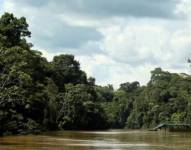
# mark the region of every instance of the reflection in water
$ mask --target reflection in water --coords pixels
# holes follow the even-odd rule
[[[132,150],[191,150],[191,133],[174,133],[162,132],[136,131],[114,130],[110,131],[98,132],[74,131],[70,131],[56,132],[46,133],[42,135],[15,136],[0,137],[0,150],[45,150],[43,149],[50,150],[106,150],[110,149],[115,150],[127,150],[125,149]]]

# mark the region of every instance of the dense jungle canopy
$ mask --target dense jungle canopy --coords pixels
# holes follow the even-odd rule
[[[112,85],[100,86],[95,84],[95,79],[91,77],[88,79],[86,73],[80,69],[80,65],[73,55],[64,54],[56,56],[50,62],[45,59],[39,50],[34,50],[31,43],[28,43],[26,39],[31,37],[31,33],[28,29],[28,25],[24,17],[18,18],[10,13],[4,13],[0,19],[0,135],[33,133],[51,130],[90,130],[114,128],[129,128],[134,129],[149,128],[163,122],[180,123],[191,123],[191,76],[186,74],[171,73],[163,70],[161,68],[157,68],[151,72],[151,78],[147,85],[142,86],[136,81],[131,83],[127,82],[120,85],[119,89],[115,90]]]

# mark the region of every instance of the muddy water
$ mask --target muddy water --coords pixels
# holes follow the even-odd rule
[[[191,133],[173,133],[158,131],[160,132],[141,131],[117,130],[111,130],[107,131],[102,131],[98,132],[94,131],[69,131],[55,132],[45,133],[41,135],[14,136],[0,137],[0,150],[191,150]]]

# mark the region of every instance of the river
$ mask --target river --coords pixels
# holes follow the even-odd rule
[[[173,133],[161,131],[153,132],[149,131],[129,130],[110,130],[108,131],[68,131],[52,132],[46,133],[39,135],[12,136],[0,137],[0,150],[191,150],[191,133]]]

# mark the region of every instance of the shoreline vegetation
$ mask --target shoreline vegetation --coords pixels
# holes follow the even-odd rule
[[[31,33],[28,29],[28,25],[24,17],[18,18],[10,13],[4,13],[0,19],[0,135],[39,133],[43,131],[66,130],[99,130],[112,128],[124,129],[122,128],[133,129],[151,128],[165,122],[176,124],[183,123],[191,124],[191,76],[183,73],[181,74],[164,71],[160,68],[151,71],[151,78],[146,86],[141,86],[138,81],[122,83],[118,89],[114,90],[113,86],[109,84],[106,86],[100,86],[95,84],[95,78],[91,77],[87,78],[86,73],[80,69],[80,65],[73,55],[63,54],[55,56],[50,63],[42,56],[41,52],[32,48],[32,44],[27,42],[26,38],[31,37]]]

